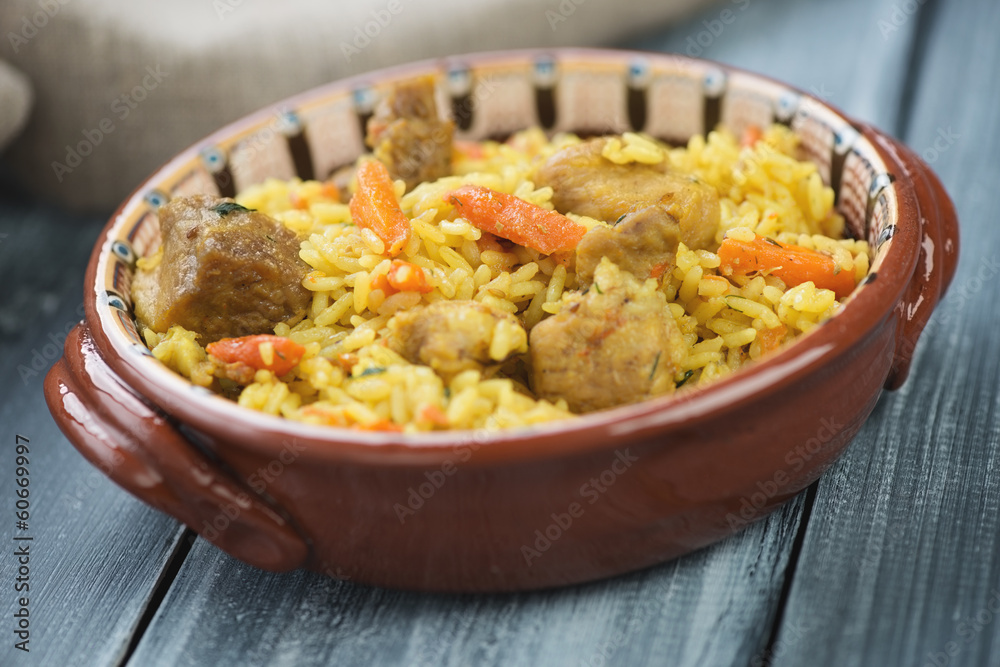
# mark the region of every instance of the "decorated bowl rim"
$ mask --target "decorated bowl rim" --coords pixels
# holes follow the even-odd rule
[[[882,150],[867,139],[862,128],[835,107],[791,85],[731,66],[685,55],[606,49],[552,48],[484,52],[426,60],[372,71],[325,84],[278,102],[230,123],[179,153],[142,182],[115,211],[96,242],[85,277],[85,314],[101,355],[130,387],[173,417],[207,432],[227,428],[249,447],[270,450],[289,439],[324,443],[335,457],[348,453],[383,456],[388,449],[399,452],[448,451],[465,444],[490,445],[502,459],[535,457],[618,445],[642,434],[661,433],[678,426],[691,426],[772,394],[838,358],[890,316],[903,293],[916,265],[920,230],[912,186],[902,168],[891,171]],[[415,433],[379,433],[301,423],[254,411],[197,386],[172,371],[128,340],[108,298],[106,277],[113,246],[123,228],[147,202],[145,197],[198,157],[205,147],[247,136],[276,115],[370,84],[388,82],[427,71],[442,71],[457,61],[469,66],[538,60],[549,57],[561,63],[620,63],[638,59],[654,62],[670,61],[684,68],[713,69],[792,92],[810,105],[808,109],[856,136],[849,150],[858,151],[881,173],[889,176],[879,193],[887,195],[889,216],[886,224],[896,232],[884,241],[877,281],[865,280],[843,304],[840,312],[784,349],[707,386],[555,422],[487,431],[483,429]]]

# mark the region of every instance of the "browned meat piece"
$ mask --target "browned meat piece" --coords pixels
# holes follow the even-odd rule
[[[655,205],[626,214],[612,227],[596,226],[584,235],[576,248],[576,271],[579,284],[586,286],[592,283],[595,269],[605,257],[622,269],[641,279],[660,276],[674,265],[680,230],[677,220],[667,212],[663,206]]]
[[[720,215],[718,194],[713,187],[703,184],[692,177],[669,171],[666,163],[651,165],[636,163],[619,165],[601,156],[607,138],[598,138],[564,148],[551,156],[536,174],[536,185],[553,187],[553,206],[562,213],[570,212],[612,222],[629,213],[654,205],[660,205],[678,221],[681,240],[691,249],[706,249],[713,246]]]
[[[643,284],[605,259],[597,268],[592,288],[583,294],[575,293],[566,296],[560,312],[536,325],[530,335],[533,388],[538,397],[552,400],[565,399],[571,412],[583,413],[635,402],[673,391],[683,348],[681,333],[668,311],[665,296],[651,283]]]
[[[389,347],[411,362],[429,366],[448,381],[460,372],[471,369],[482,370],[487,366],[499,364],[512,354],[526,351],[527,335],[517,319],[510,314],[498,311],[482,303],[471,301],[439,301],[429,305],[397,313],[389,323]]]
[[[162,333],[175,324],[198,333],[202,345],[224,338],[271,332],[276,324],[303,312],[311,301],[311,295],[301,284],[309,268],[298,256],[300,241],[294,233],[267,215],[246,209],[229,199],[200,195],[175,199],[159,210],[163,256],[153,269],[137,271],[132,286],[136,317],[142,325]]]
[[[434,94],[434,79],[428,76],[396,87],[380,102],[368,124],[366,141],[373,150],[374,156],[384,164],[394,179],[404,179],[408,191],[423,181],[431,181],[450,174],[454,122],[439,119]]]

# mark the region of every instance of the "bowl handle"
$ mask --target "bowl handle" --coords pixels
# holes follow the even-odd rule
[[[304,565],[309,552],[305,541],[284,518],[198,450],[165,415],[127,387],[107,365],[98,352],[87,324],[81,321],[66,338],[63,357],[51,369],[45,379],[45,397],[59,427],[81,454],[120,486],[152,506],[175,517],[232,556],[263,569],[284,572]]]
[[[898,389],[906,380],[918,339],[928,322],[935,307],[943,296],[952,280],[958,264],[959,240],[958,218],[955,207],[939,178],[923,160],[908,147],[866,125],[864,134],[896,161],[904,176],[912,180],[920,223],[919,254],[913,276],[897,309],[900,323],[897,332],[893,362],[884,386],[891,390]]]

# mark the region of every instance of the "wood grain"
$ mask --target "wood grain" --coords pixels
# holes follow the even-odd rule
[[[905,664],[910,665],[996,665],[1000,654],[1000,422],[997,414],[1000,373],[996,328],[1000,318],[995,286],[1000,270],[1000,229],[996,225],[995,190],[1000,178],[1000,93],[995,80],[1000,54],[996,33],[1000,23],[1000,5],[974,2],[939,2],[929,23],[905,141],[932,163],[958,206],[963,243],[959,269],[950,291],[925,332],[908,382],[898,393],[884,396],[875,414],[840,463],[821,481],[777,645],[783,646],[777,665]]]
[[[671,30],[664,36],[650,37],[639,42],[639,48],[675,52],[722,62],[770,76],[798,87],[859,118],[892,132],[906,84],[906,74],[916,22],[906,21],[886,39],[878,23],[891,15],[898,0],[844,0],[724,0],[684,26]],[[732,12],[731,24],[722,23],[725,11]]]
[[[0,616],[2,620],[1,665],[113,665],[121,658],[181,532],[175,521],[154,511],[122,491],[78,455],[56,427],[42,397],[42,376],[61,351],[60,339],[80,318],[83,269],[99,227],[96,220],[70,218],[56,210],[7,198],[0,206],[0,280],[6,292],[0,304],[0,453],[0,494],[4,509],[0,529],[4,555],[0,560]],[[15,438],[19,434],[29,439],[30,515],[27,532],[15,528]],[[19,597],[26,595],[30,604],[30,653],[15,649],[12,631]],[[13,536],[30,536],[29,590],[16,593],[13,588],[19,562],[11,555],[16,547]]]
[[[738,664],[761,648],[760,640],[767,637],[800,507],[797,499],[777,514],[726,541],[676,561],[638,573],[588,585],[533,593],[497,595],[434,595],[399,592],[359,586],[310,573],[268,574],[240,563],[199,539],[129,664],[136,667],[181,664],[242,665],[498,665],[521,664],[570,665],[666,664],[677,665]]]
[[[300,573],[280,576],[259,573],[198,542],[130,663],[136,665],[205,664],[227,665],[360,664],[451,665],[488,664],[614,665],[619,664],[738,665],[765,660],[804,503],[799,498],[764,523],[711,548],[648,571],[586,586],[524,595],[464,597],[416,595],[362,588]],[[751,5],[718,36],[704,56],[763,71],[816,92],[864,118],[881,123],[895,121],[905,82],[902,75],[911,42],[905,38],[884,43],[877,30],[839,32],[835,29],[872,24],[892,6],[889,2],[811,3],[805,6],[785,0]],[[728,6],[724,3],[662,37],[645,41],[638,47],[684,52],[688,37],[698,34]],[[841,47],[846,33],[854,49],[864,49],[882,59],[886,68],[859,73],[857,60],[824,57]],[[771,48],[761,49],[761,34],[767,32]]]
[[[32,439],[32,533],[36,536],[38,596],[32,603],[32,654],[26,659],[8,643],[0,646],[0,664],[117,665],[133,636],[140,640],[128,665],[496,665],[523,664],[583,665],[654,664],[685,665],[983,665],[1000,663],[1000,510],[1000,422],[997,418],[1000,353],[993,331],[1000,319],[993,288],[1000,271],[1000,238],[990,197],[1000,179],[1000,91],[993,74],[1000,62],[1000,6],[983,1],[917,3],[923,16],[907,14],[899,0],[851,1],[725,0],[672,30],[623,46],[687,52],[706,29],[711,38],[698,54],[787,80],[904,139],[932,162],[958,204],[963,232],[962,263],[950,293],[924,334],[909,381],[900,392],[885,396],[843,459],[820,480],[810,513],[800,497],[770,518],[715,546],[649,570],[584,586],[526,594],[474,596],[413,594],[364,587],[310,573],[268,574],[239,563],[198,539],[147,629],[137,638],[137,625],[183,534],[176,524],[118,490],[78,456],[52,423],[40,394],[40,376],[19,373],[44,346],[78,318],[80,282],[97,221],[72,219],[0,188],[0,279],[10,287],[0,300],[0,438],[22,433]],[[13,476],[3,461],[0,494],[12,498]],[[11,582],[13,562],[0,558],[0,581]],[[12,618],[14,599],[0,599],[2,617]],[[12,522],[2,527],[2,538],[10,544]],[[728,8],[736,19],[715,25]],[[39,271],[54,256],[59,266]],[[801,530],[801,553],[792,549]]]

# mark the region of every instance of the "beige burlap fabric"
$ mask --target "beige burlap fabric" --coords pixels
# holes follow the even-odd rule
[[[32,99],[31,89],[25,76],[0,59],[0,152],[8,143],[22,128],[27,118]]]
[[[73,209],[107,211],[170,156],[228,122],[283,97],[352,74],[417,59],[484,50],[533,46],[610,45],[680,16],[706,0],[357,0],[350,2],[312,0],[174,0],[169,3],[135,0],[4,0],[0,5],[0,54],[28,76],[35,91],[35,108],[25,129],[2,157],[30,190]]]

